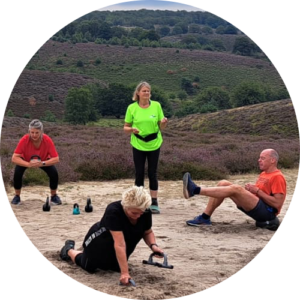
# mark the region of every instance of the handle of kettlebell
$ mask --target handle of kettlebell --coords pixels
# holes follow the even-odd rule
[[[41,160],[40,156],[38,155],[33,155],[32,154],[31,159],[37,159]]]

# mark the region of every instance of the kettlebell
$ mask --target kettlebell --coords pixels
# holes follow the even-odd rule
[[[76,202],[73,207],[73,214],[76,215],[80,214],[79,206]]]
[[[89,197],[87,200],[87,203],[85,207],[85,212],[89,213],[93,211],[93,206],[91,204],[91,200]]]
[[[46,202],[43,206],[43,211],[50,211],[51,207],[49,201],[49,197],[47,197]]]

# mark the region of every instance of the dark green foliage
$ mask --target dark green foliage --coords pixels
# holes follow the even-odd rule
[[[235,43],[233,47],[233,53],[245,56],[252,56],[255,52],[256,48],[255,44],[245,37],[238,37],[237,39],[236,37]]]
[[[41,120],[49,122],[56,122],[56,118],[54,114],[50,111],[49,110],[45,111],[44,117],[43,115],[41,118]]]
[[[223,89],[219,87],[210,87],[203,90],[202,90],[198,97],[196,98],[196,102],[199,106],[200,111],[203,112],[212,112],[216,110],[219,110],[231,108],[230,98],[230,94],[226,91]],[[205,110],[201,109],[205,106]]]
[[[6,114],[7,117],[13,117],[14,115],[13,111],[10,109],[9,109]]]
[[[114,116],[118,118],[125,115],[126,110],[128,105],[132,103],[132,98],[133,90],[131,87],[127,87],[121,84],[114,83],[116,84],[110,84],[108,88],[100,88],[96,89],[94,94],[96,107],[97,111],[103,116]]]
[[[49,94],[48,96],[48,100],[52,102],[54,101],[54,95],[53,94]]]
[[[72,124],[85,124],[91,120],[91,115],[93,115],[94,109],[94,102],[92,94],[88,88],[83,87],[81,88],[71,88],[68,92],[68,94],[65,100],[65,121]]]
[[[77,60],[76,66],[79,67],[84,67],[84,63],[80,60],[78,62]]]
[[[63,65],[63,61],[60,59],[59,58],[56,62],[57,65]]]
[[[232,103],[234,107],[239,107],[254,104],[261,103],[266,101],[266,95],[265,91],[262,86],[258,83],[254,82],[244,82],[240,84],[233,90],[231,98]]]

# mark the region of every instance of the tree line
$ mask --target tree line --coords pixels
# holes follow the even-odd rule
[[[236,41],[233,49],[233,53],[251,56],[263,53],[248,37],[244,35],[235,27],[231,24],[216,16],[207,12],[163,11],[140,10],[138,11],[115,11],[93,12],[74,21],[69,24],[56,33],[51,39],[60,42],[84,43],[93,42],[99,44],[118,45],[122,45],[126,47],[134,46],[141,47],[164,47],[171,48],[200,49],[214,51],[228,51],[223,42],[219,37],[221,35],[236,35]],[[173,36],[180,37],[175,40],[169,38]]]
[[[151,93],[151,99],[161,103],[165,116],[170,117],[174,116],[181,117],[189,114],[214,112],[220,110],[272,101],[289,98],[288,92],[284,88],[275,92],[270,87],[263,85],[258,82],[241,82],[231,93],[220,87],[209,87],[201,90],[191,101],[184,97],[180,99],[175,95],[165,93],[153,85]],[[65,102],[65,121],[72,124],[85,124],[99,120],[102,117],[113,117],[120,118],[124,116],[128,105],[132,103],[132,95],[135,87],[133,85],[129,86],[114,83],[106,87],[101,86],[97,84],[89,84],[79,88],[71,88],[68,92]],[[182,89],[186,88],[188,79],[182,78]],[[177,109],[174,109],[175,102],[179,103]]]

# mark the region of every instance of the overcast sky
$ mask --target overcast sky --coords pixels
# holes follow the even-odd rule
[[[133,1],[120,3],[115,5],[107,6],[103,8],[99,9],[102,11],[108,10],[112,11],[121,10],[137,10],[142,9],[161,10],[171,10],[175,11],[180,10],[193,11],[197,11],[202,10],[202,9],[184,4],[181,3],[166,1],[148,0],[144,0],[142,1]]]

